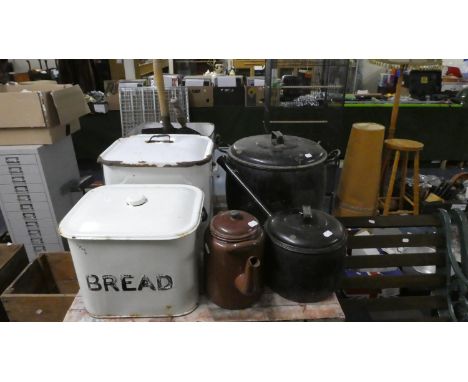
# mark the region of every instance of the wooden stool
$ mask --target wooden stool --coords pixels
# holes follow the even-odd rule
[[[386,150],[384,161],[382,168],[381,189],[383,193],[386,173],[389,164],[390,152],[391,150],[395,151],[394,161],[386,195],[378,199],[383,206],[383,215],[411,213],[414,215],[419,215],[419,153],[424,147],[423,143],[416,141],[404,139],[388,139],[384,141],[384,146]],[[410,153],[414,153],[413,170],[413,201],[405,195],[406,177],[409,157]],[[402,156],[401,169],[400,193],[398,197],[392,197],[399,164],[400,156]],[[398,199],[398,210],[390,212],[391,200]],[[405,199],[414,208],[411,210],[403,210],[403,205]]]

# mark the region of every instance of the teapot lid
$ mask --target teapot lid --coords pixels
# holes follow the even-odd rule
[[[230,210],[221,212],[214,216],[210,224],[210,231],[213,236],[224,241],[237,242],[254,238],[260,234],[261,228],[258,220],[252,215],[244,211],[236,210]]]

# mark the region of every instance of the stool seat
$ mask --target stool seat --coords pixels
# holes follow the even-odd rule
[[[414,151],[420,151],[423,149],[424,145],[423,143],[417,141],[405,139],[386,139],[384,142],[386,148],[394,150],[407,151],[413,152]]]

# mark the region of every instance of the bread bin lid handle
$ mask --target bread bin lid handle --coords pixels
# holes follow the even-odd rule
[[[131,195],[126,198],[126,201],[127,205],[134,207],[140,206],[146,203],[148,200],[146,196],[142,194],[134,194],[136,195]]]

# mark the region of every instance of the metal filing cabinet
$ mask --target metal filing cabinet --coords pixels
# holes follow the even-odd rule
[[[71,136],[67,137],[51,145],[34,145],[0,146],[0,206],[13,243],[24,243],[29,259],[33,260],[40,252],[49,251],[63,251],[65,247],[57,229],[59,222],[79,199],[82,194],[72,191],[79,182],[80,178]]]

